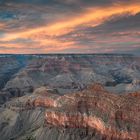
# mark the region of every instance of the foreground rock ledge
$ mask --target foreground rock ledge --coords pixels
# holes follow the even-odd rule
[[[37,92],[38,96],[33,100],[32,105],[35,106],[42,106],[46,108],[45,121],[46,123],[51,125],[55,127],[62,127],[66,129],[69,128],[86,128],[92,131],[92,129],[95,133],[99,133],[100,137],[104,140],[140,140],[140,92],[131,93],[123,95],[117,95],[107,92],[100,84],[96,84],[91,86],[85,90],[75,93],[62,96],[59,96],[53,93],[49,93],[46,89],[39,89]]]

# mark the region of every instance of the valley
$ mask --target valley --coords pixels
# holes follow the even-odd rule
[[[140,140],[140,86],[140,57],[132,55],[104,54],[86,54],[88,55],[80,54],[66,54],[68,55],[58,54],[43,55],[2,55],[0,58],[0,88],[1,86],[0,95],[0,136],[2,140],[27,140],[30,138],[38,140]]]

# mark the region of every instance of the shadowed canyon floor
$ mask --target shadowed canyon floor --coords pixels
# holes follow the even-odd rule
[[[9,56],[11,55],[3,56],[1,58],[1,66],[0,70],[2,87],[0,93],[0,138],[3,140],[26,140],[30,139],[43,140],[140,140],[140,71],[140,57],[129,55],[15,55]],[[4,79],[6,71],[12,71],[12,73],[8,74],[6,79]]]

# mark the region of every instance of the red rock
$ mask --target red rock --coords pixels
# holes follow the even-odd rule
[[[137,93],[131,94],[127,94],[119,96],[108,92],[99,84],[94,84],[96,85],[91,86],[85,90],[80,92],[75,93],[62,96],[60,96],[44,92],[44,93],[38,96],[34,101],[34,105],[37,106],[43,106],[47,108],[45,117],[46,123],[51,124],[51,125],[56,127],[75,128],[87,128],[93,130],[94,130],[99,133],[101,137],[107,140],[117,140],[115,139],[124,140],[140,140],[140,104],[139,95],[135,96],[132,96],[136,94]]]

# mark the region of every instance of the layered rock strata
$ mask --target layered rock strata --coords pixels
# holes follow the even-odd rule
[[[32,103],[34,107],[38,106],[42,106],[46,108],[45,118],[45,122],[53,127],[60,127],[65,129],[70,128],[78,128],[80,129],[85,128],[89,130],[99,134],[99,137],[105,140],[117,140],[115,139],[124,140],[140,140],[140,99],[139,92],[127,94],[119,96],[108,92],[99,84],[95,84],[94,86],[91,86],[84,91],[75,93],[62,96],[55,95],[54,93],[49,93],[45,90],[41,90],[41,94],[37,93],[36,99],[33,100]]]

